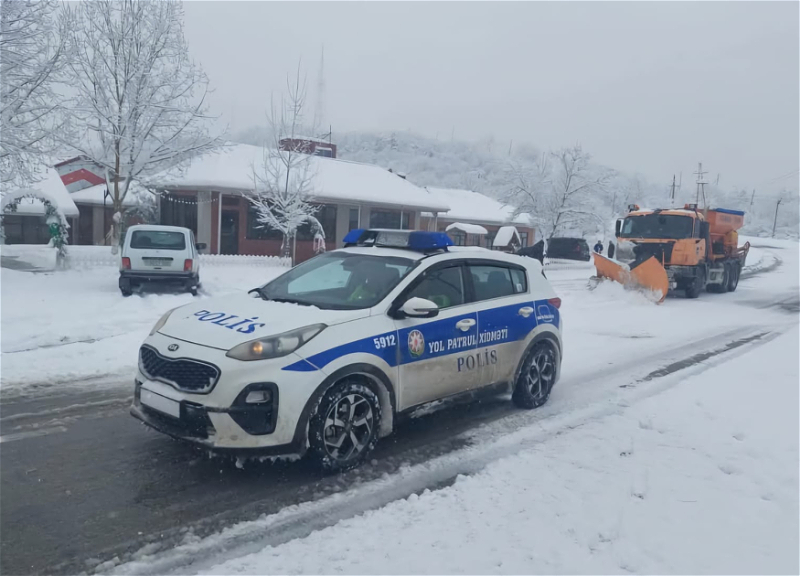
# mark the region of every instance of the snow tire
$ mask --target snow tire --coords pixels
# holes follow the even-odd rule
[[[310,416],[308,429],[309,457],[326,472],[341,472],[354,468],[366,459],[377,443],[381,421],[381,408],[379,400],[375,392],[361,381],[354,379],[346,379],[334,385],[325,392]]]
[[[542,406],[547,402],[557,377],[557,354],[552,345],[547,342],[539,342],[532,347],[525,358],[517,378],[512,396],[513,403],[519,408],[532,409]]]

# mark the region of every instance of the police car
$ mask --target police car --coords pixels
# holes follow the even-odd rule
[[[274,455],[307,453],[327,470],[345,470],[361,462],[381,437],[391,434],[396,417],[431,402],[488,386],[510,389],[515,405],[532,409],[545,403],[559,376],[562,353],[559,302],[538,261],[476,247],[454,247],[448,235],[436,232],[357,229],[347,234],[344,248],[319,255],[247,294],[200,301],[167,312],[155,325],[140,350],[131,414],[156,430],[218,450],[251,451]]]

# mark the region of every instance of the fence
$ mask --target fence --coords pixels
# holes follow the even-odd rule
[[[67,247],[67,268],[78,269],[101,267],[119,267],[121,257],[119,253],[115,255],[111,253],[111,248],[107,246],[74,246]],[[33,267],[39,269],[54,269],[56,262],[55,249],[46,245],[3,245],[0,251],[2,257],[29,264]],[[221,255],[201,254],[199,258],[201,266],[235,266],[258,267],[290,267],[290,260],[275,256],[233,255]]]

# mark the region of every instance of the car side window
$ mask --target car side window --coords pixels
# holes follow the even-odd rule
[[[441,310],[454,306],[464,304],[465,300],[465,293],[462,273],[460,265],[442,268],[425,271],[421,279],[408,293],[406,299],[417,297],[433,301]]]
[[[472,279],[475,297],[476,301],[487,300],[511,295],[515,294],[515,287],[511,275],[511,271],[508,267],[489,265],[469,265],[469,272]]]
[[[527,280],[525,271],[521,269],[517,268],[511,268],[510,271],[514,290],[515,294],[526,293],[528,289],[527,284]]]

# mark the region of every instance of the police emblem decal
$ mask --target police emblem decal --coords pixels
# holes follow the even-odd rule
[[[171,344],[166,348],[170,351],[174,351],[178,350],[179,346],[178,344]]]
[[[410,353],[413,357],[417,357],[421,356],[424,352],[424,338],[422,333],[418,330],[414,330],[409,333],[408,338],[408,348]]]

